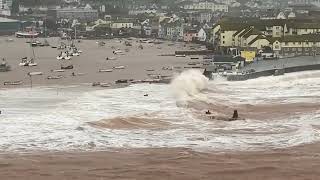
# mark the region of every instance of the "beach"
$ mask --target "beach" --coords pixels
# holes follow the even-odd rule
[[[0,38],[1,58],[5,58],[7,62],[11,67],[12,71],[4,73],[0,73],[0,88],[4,87],[4,82],[9,81],[23,81],[22,87],[30,86],[30,78],[27,74],[30,72],[43,72],[42,76],[32,76],[32,84],[36,86],[47,85],[64,85],[91,84],[95,82],[111,83],[119,79],[128,79],[141,80],[150,79],[149,74],[158,74],[170,76],[174,74],[175,70],[181,71],[190,61],[190,57],[183,58],[177,58],[174,56],[159,56],[166,54],[173,54],[177,50],[184,50],[189,48],[189,46],[184,47],[184,43],[175,43],[165,42],[162,44],[144,43],[136,42],[142,39],[136,39],[128,40],[124,39],[116,40],[105,40],[106,46],[99,46],[98,40],[82,40],[81,43],[75,43],[77,48],[84,52],[80,56],[74,57],[70,60],[57,60],[56,57],[60,54],[61,50],[49,47],[34,47],[35,57],[35,61],[38,65],[34,67],[20,67],[19,64],[23,57],[33,58],[33,53],[29,43],[25,43],[31,39],[27,39],[10,37],[15,41],[11,42],[6,42],[7,37]],[[60,42],[64,42],[67,46],[71,42],[61,41],[57,38],[47,38],[49,44],[53,46],[60,46]],[[53,72],[53,70],[60,70],[62,66],[67,66],[72,64],[75,68],[64,72]],[[114,69],[113,72],[98,72],[102,70],[112,69],[119,66],[124,66],[126,69]],[[64,77],[60,79],[47,79],[48,76],[58,76],[60,75]],[[116,55],[112,53],[119,48],[123,53],[123,55]],[[163,67],[179,67],[172,71],[168,70],[163,70]],[[133,46],[125,46],[125,41],[131,42]],[[116,60],[106,60],[107,56],[109,58],[116,58]],[[139,49],[139,45],[143,45],[143,49]],[[45,40],[40,38],[39,41],[42,42]],[[127,48],[130,52],[125,52]],[[76,76],[72,76],[73,71]]]
[[[182,50],[189,49],[192,44],[177,43],[149,44],[143,43],[144,49],[137,48],[140,44],[133,40],[129,52],[125,52],[126,46],[118,40],[106,40],[106,45],[101,47],[93,40],[84,40],[76,46],[84,52],[70,61],[60,61],[56,59],[59,51],[50,47],[35,47],[37,67],[18,67],[21,57],[30,56],[32,52],[25,39],[14,39],[14,42],[5,42],[4,38],[1,42],[1,57],[5,57],[13,71],[0,73],[0,179],[7,179],[131,179],[238,179],[243,180],[264,179],[268,180],[281,179],[318,179],[320,128],[320,92],[320,71],[295,72],[281,76],[272,76],[236,82],[227,81],[222,76],[211,81],[203,76],[201,70],[185,68],[190,61],[190,57],[158,56],[162,54],[173,54],[176,49]],[[111,83],[119,79],[129,79],[142,80],[150,78],[149,73],[174,77],[170,84],[152,84],[148,83],[134,84],[120,88],[100,88],[92,87],[93,82]],[[50,72],[72,63],[75,69],[62,72]],[[42,76],[32,76],[33,87],[30,88],[30,78],[26,73],[42,71]],[[13,86],[4,86],[4,81],[23,81],[23,85]],[[123,50],[125,55],[113,55],[111,46]],[[97,72],[101,69],[109,69],[116,66],[125,66],[125,69],[115,69],[111,72]],[[240,119],[230,120],[234,110],[238,110]],[[48,80],[46,76],[63,75],[61,79]],[[117,60],[106,60],[106,57],[117,57]],[[162,67],[173,67],[173,70],[163,70]],[[57,41],[52,38],[49,43]]]

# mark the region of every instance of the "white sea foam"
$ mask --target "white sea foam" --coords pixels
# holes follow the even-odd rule
[[[93,90],[80,87],[17,89],[0,90],[0,109],[2,113],[0,117],[0,151],[66,150],[92,150],[119,147],[131,148],[138,147],[188,147],[197,149],[220,150],[252,150],[270,148],[282,148],[320,140],[320,131],[313,126],[320,126],[320,112],[312,112],[308,114],[297,114],[286,119],[278,119],[270,121],[250,120],[232,122],[214,121],[205,121],[197,118],[187,109],[176,107],[176,95],[171,94],[172,86],[166,85],[159,85],[141,84],[119,89]],[[284,104],[295,102],[319,102],[320,96],[320,82],[317,75],[304,77],[303,73],[298,73],[299,78],[295,78],[295,74],[286,75],[280,78],[274,77],[263,78],[244,82],[210,82],[208,86],[206,79],[197,77],[192,73],[186,76],[193,80],[187,80],[183,77],[176,87],[183,95],[177,97],[185,97],[194,96],[199,93],[204,93],[210,102],[259,104],[269,102],[271,98]],[[103,119],[118,117],[143,117],[161,119],[169,122],[171,126],[167,129],[158,131],[143,129],[122,130],[110,129],[98,129],[90,126],[86,123]],[[184,89],[183,85],[191,85],[192,90]],[[149,97],[143,97],[147,92]],[[206,87],[207,91],[201,92]],[[200,79],[201,83],[196,82]]]
[[[198,70],[187,70],[176,76],[171,83],[172,91],[178,103],[184,103],[193,99],[201,97],[199,95],[201,91],[207,88],[209,80]]]

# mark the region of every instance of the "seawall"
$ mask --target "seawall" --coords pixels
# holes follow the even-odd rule
[[[281,69],[273,69],[262,71],[244,74],[234,75],[227,75],[227,80],[230,81],[242,81],[246,80],[253,79],[265,76],[277,76],[282,75],[286,73],[298,72],[303,71],[320,70],[320,64],[311,64],[313,65],[296,66],[283,68]]]

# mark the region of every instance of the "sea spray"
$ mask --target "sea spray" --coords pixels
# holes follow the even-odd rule
[[[188,101],[202,97],[200,95],[201,91],[207,88],[209,79],[204,76],[201,72],[200,70],[195,70],[191,69],[193,70],[188,70],[183,72],[175,77],[171,83],[171,88],[173,92],[173,94],[177,101],[177,105],[185,105]]]

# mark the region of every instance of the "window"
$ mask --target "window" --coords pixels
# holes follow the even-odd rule
[[[302,50],[302,48],[298,48],[298,51],[301,52]]]
[[[281,27],[277,26],[276,29],[279,30],[280,28]]]
[[[301,45],[301,42],[298,42],[299,45]]]
[[[309,48],[305,48],[305,51],[309,51]]]
[[[309,45],[309,42],[306,42],[306,45]]]
[[[279,45],[275,45],[275,49],[279,49]]]
[[[223,36],[223,40],[225,37],[226,36]]]
[[[285,45],[288,45],[288,42],[285,42]]]
[[[225,44],[225,42],[224,40],[222,44]]]

